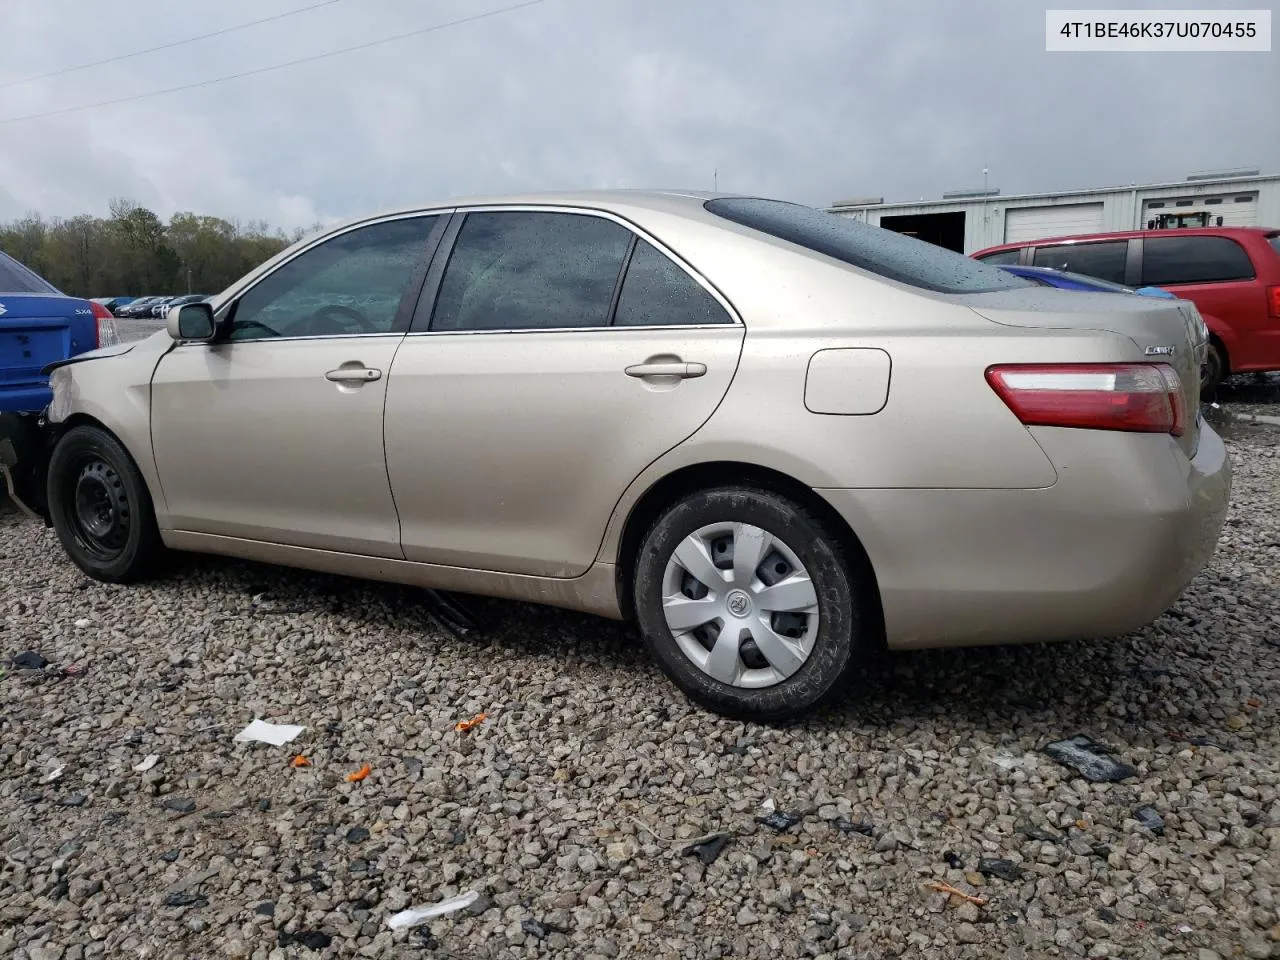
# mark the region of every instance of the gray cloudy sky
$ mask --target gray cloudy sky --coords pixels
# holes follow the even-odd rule
[[[316,0],[0,0],[0,220],[37,210],[45,215],[105,214],[110,197],[125,196],[168,216],[181,209],[290,227],[404,203],[518,189],[621,186],[710,187],[717,167],[721,189],[752,192],[821,205],[843,197],[873,195],[901,201],[982,184],[982,167],[1005,193],[1178,179],[1198,169],[1252,166],[1280,173],[1280,54],[1046,54],[1043,3],[1015,0],[550,0],[494,18],[284,70],[132,102],[13,124],[3,120],[175,86],[286,61],[510,5],[515,0],[343,0],[274,23],[64,76],[4,87],[11,80],[180,39],[309,5]],[[1195,7],[1274,7],[1274,0],[1236,4],[1197,0]]]

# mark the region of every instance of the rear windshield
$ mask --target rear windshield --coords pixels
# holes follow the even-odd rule
[[[886,229],[789,202],[749,198],[725,198],[706,201],[705,209],[726,219],[896,281],[935,292],[963,294],[1033,287],[1029,282],[997,268],[938,246]]]
[[[27,294],[39,294],[58,293],[57,289],[35,273],[5,253],[0,252],[0,293]]]

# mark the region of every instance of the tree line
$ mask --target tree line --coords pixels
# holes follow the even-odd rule
[[[110,216],[103,218],[87,215],[46,220],[34,212],[0,226],[0,248],[67,294],[80,297],[196,293],[215,294],[305,234],[301,229],[290,236],[260,220],[241,223],[187,212],[173,214],[167,224],[152,211],[129,201],[117,199],[110,203]]]

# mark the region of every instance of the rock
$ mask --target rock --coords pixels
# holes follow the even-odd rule
[[[759,922],[759,918],[748,906],[743,906],[738,912],[736,918],[737,926],[744,927],[754,925]]]
[[[164,801],[162,805],[165,809],[175,812],[184,814],[193,812],[196,808],[196,804],[193,799],[184,797],[174,797]]]
[[[954,912],[957,919],[971,923],[975,923],[980,920],[981,914],[978,905],[968,901],[964,901],[957,906]]]
[[[874,835],[875,831],[874,825],[870,823],[853,821],[844,817],[836,818],[835,825],[841,832],[852,834],[857,834],[870,837]]]
[[[353,827],[347,831],[345,838],[347,843],[352,844],[358,844],[364,842],[369,838],[370,834],[369,830],[363,827]]]
[[[638,912],[639,917],[647,922],[656,923],[663,921],[666,915],[665,910],[661,904],[655,901],[650,900],[644,902],[641,906]]]
[[[1267,960],[1272,954],[1272,945],[1265,936],[1255,936],[1246,940],[1244,944],[1244,951],[1246,956],[1258,960]]]
[[[890,852],[897,849],[899,842],[895,836],[891,833],[886,832],[877,839],[874,848],[876,852]]]
[[[956,940],[963,944],[975,944],[983,942],[982,934],[974,924],[967,922],[961,922],[954,929],[954,935]]]
[[[1165,828],[1165,821],[1152,806],[1141,806],[1134,809],[1133,814],[1140,824],[1156,835],[1163,835]]]
[[[49,661],[37,652],[28,650],[14,656],[11,661],[13,666],[18,669],[31,670],[42,670],[48,665]]]

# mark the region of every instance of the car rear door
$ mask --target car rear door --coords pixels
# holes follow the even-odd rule
[[[736,369],[745,330],[724,299],[667,248],[612,215],[594,211],[547,208],[500,208],[459,213],[430,272],[410,333],[401,345],[390,375],[385,424],[388,471],[400,516],[403,551],[408,560],[529,575],[570,578],[586,572],[595,558],[611,513],[625,488],[646,466],[696,431],[720,404]]]
[[[1273,369],[1280,367],[1280,325],[1270,320],[1265,285],[1258,281],[1253,263],[1242,245],[1230,237],[1207,235],[1183,235],[1172,231],[1167,234],[1154,233],[1142,238],[1141,275],[1143,285],[1159,286],[1195,303],[1201,314],[1213,317],[1227,328],[1235,342],[1228,341],[1229,362],[1232,370]]]
[[[422,215],[381,220],[332,235],[280,264],[239,295],[231,309],[229,338],[218,342],[177,344],[159,363],[152,384],[152,432],[154,457],[172,526],[183,531],[381,557],[400,558],[399,525],[383,459],[382,421],[388,373],[409,321],[432,248],[439,241],[448,215]]]

